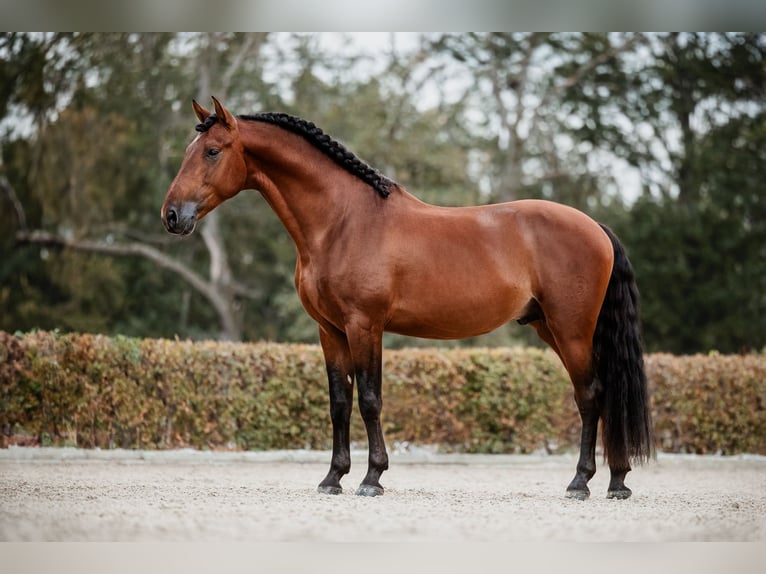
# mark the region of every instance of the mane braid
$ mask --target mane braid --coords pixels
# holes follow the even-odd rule
[[[326,134],[313,123],[285,113],[260,113],[253,115],[242,115],[237,118],[252,121],[259,121],[272,124],[303,137],[307,141],[331,159],[338,165],[374,188],[382,198],[390,196],[390,188],[394,182],[360,159],[341,144]],[[206,131],[209,127],[206,122],[196,127],[199,132],[202,127]]]

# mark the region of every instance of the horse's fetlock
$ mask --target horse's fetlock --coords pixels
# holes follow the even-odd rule
[[[342,456],[337,456],[332,459],[331,466],[336,473],[340,475],[344,475],[349,473],[351,465],[350,457],[347,454]]]
[[[387,453],[384,450],[383,453],[370,454],[369,463],[371,467],[381,472],[387,470],[389,467],[389,461]]]

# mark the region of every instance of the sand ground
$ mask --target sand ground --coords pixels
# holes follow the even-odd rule
[[[564,498],[564,489],[573,475],[576,460],[573,455],[442,455],[421,448],[391,455],[391,468],[382,477],[386,495],[375,498],[356,497],[353,492],[366,471],[366,452],[352,452],[352,473],[343,480],[344,493],[337,496],[319,495],[315,488],[326,472],[331,453],[311,451],[237,452],[86,450],[45,448],[12,448],[0,451],[0,541],[263,542],[281,541],[424,542],[465,541],[497,542],[550,541],[766,541],[766,457],[747,455],[733,457],[660,454],[657,460],[630,473],[626,482],[635,492],[627,501],[606,500],[608,470],[601,465],[591,484],[592,497],[585,502]]]

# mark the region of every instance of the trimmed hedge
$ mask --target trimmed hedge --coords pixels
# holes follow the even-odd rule
[[[682,452],[703,454],[719,452],[723,454],[748,453],[766,454],[766,353],[743,355],[712,354],[677,357],[667,354],[652,354],[647,359],[647,376],[651,384],[656,441],[658,449],[668,452]]]
[[[323,358],[318,346],[265,343],[243,344],[160,340],[37,332],[18,336],[0,332],[0,434],[3,446],[10,444],[68,445],[77,447],[256,449],[331,448],[329,404]],[[527,452],[544,449],[550,452],[573,449],[579,444],[579,422],[569,381],[557,357],[550,350],[513,349],[391,350],[384,354],[384,433],[390,446],[395,441],[440,445],[443,449],[473,452]],[[766,454],[766,354],[739,356],[714,355],[682,357],[660,354],[646,357],[659,450],[674,452],[725,453],[752,452]],[[363,441],[367,437],[356,409],[352,418],[352,440]]]

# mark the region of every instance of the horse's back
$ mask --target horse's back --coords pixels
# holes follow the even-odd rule
[[[551,274],[561,276],[571,272],[578,275],[589,271],[600,275],[599,270],[611,272],[613,257],[611,241],[597,222],[583,212],[565,205],[545,200],[525,199],[509,202],[462,208],[442,208],[424,205],[413,211],[408,223],[406,217],[391,240],[407,247],[408,258],[421,259],[421,265],[455,270],[459,266],[482,277],[481,268],[499,274],[495,281],[519,284],[531,284],[552,279]]]

